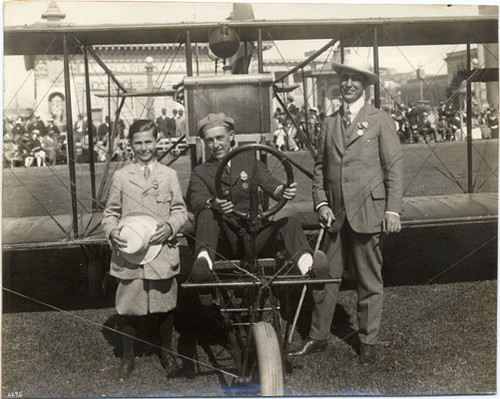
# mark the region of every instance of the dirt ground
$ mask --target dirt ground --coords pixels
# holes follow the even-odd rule
[[[491,223],[487,225],[403,230],[398,237],[386,239],[384,250],[385,308],[380,338],[381,360],[376,366],[359,366],[356,350],[356,293],[352,288],[353,275],[347,275],[334,321],[328,351],[286,364],[286,393],[290,396],[319,395],[454,395],[496,393],[497,224]],[[118,335],[114,331],[116,320],[112,285],[104,298],[90,300],[83,257],[79,250],[33,251],[3,254],[2,379],[2,396],[40,398],[71,397],[139,397],[243,395],[247,392],[231,390],[231,377],[216,369],[235,372],[219,331],[214,324],[216,310],[180,307],[177,314],[175,344],[188,314],[191,328],[198,333],[197,357],[200,364],[195,380],[167,378],[159,363],[156,337],[145,329],[140,337],[151,344],[138,344],[136,367],[129,381],[119,384],[112,378],[119,361],[120,348]],[[59,181],[68,182],[67,167],[55,167],[58,178],[47,168],[3,170],[3,217],[14,217],[45,214],[44,208],[56,214],[67,213],[71,210],[68,192]],[[465,143],[444,143],[435,148],[438,158],[424,145],[405,146],[405,183],[408,195],[450,194],[461,191],[441,163],[440,158],[462,186],[466,187]],[[476,191],[497,191],[498,140],[476,142],[473,150]],[[79,165],[77,172],[79,197],[88,205],[88,165]],[[308,298],[292,345],[298,345],[307,333],[310,302]],[[295,174],[301,188],[297,201],[309,200],[310,184],[299,171]],[[176,165],[184,190],[189,176],[188,157]],[[296,161],[310,169],[311,158],[303,153],[293,154]],[[183,247],[183,264],[190,265],[190,253]],[[33,201],[33,196],[41,200],[43,207]],[[98,183],[102,172],[101,164],[98,168]],[[291,319],[286,312],[284,320]]]

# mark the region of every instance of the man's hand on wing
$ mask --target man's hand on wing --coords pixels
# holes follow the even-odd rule
[[[330,227],[333,222],[335,221],[335,217],[333,212],[331,208],[326,205],[322,205],[318,210],[318,219],[320,224],[322,228],[326,228]]]
[[[212,205],[213,209],[221,213],[228,214],[232,212],[234,207],[234,205],[231,201],[224,199],[216,198],[212,200]]]
[[[172,230],[169,224],[167,223],[160,223],[162,224],[158,224],[155,233],[151,236],[149,244],[152,245],[156,245],[163,244],[172,234]]]
[[[121,228],[116,228],[111,231],[110,236],[111,245],[118,249],[119,249],[123,248],[127,246],[127,241],[120,237],[120,234]]]
[[[382,229],[385,234],[394,233],[398,233],[401,229],[401,225],[400,218],[398,214],[386,212],[384,216],[383,222],[382,225]]]

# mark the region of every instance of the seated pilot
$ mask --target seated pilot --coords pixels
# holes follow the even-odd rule
[[[215,176],[221,160],[232,150],[235,126],[234,120],[222,113],[208,115],[198,122],[198,134],[203,139],[211,157],[203,164],[196,167],[191,174],[187,195],[187,204],[196,217],[195,230],[195,260],[191,276],[194,282],[210,281],[216,254],[231,259],[242,259],[245,255],[245,246],[250,241],[248,232],[233,214],[233,210],[248,212],[250,205],[250,182],[257,182],[264,192],[275,200],[283,198],[291,200],[296,196],[297,182],[287,186],[273,176],[265,164],[243,153],[231,159],[222,176],[222,188],[228,192],[227,198],[217,198],[215,186]],[[311,269],[315,272],[327,268],[326,257],[316,256],[313,266],[313,252],[298,220],[292,217],[285,217],[278,220],[264,223],[258,232],[256,242],[256,249],[258,256],[273,256],[276,251],[276,244],[279,240],[304,275]],[[203,294],[199,296],[201,304],[209,306],[212,302],[211,294]]]

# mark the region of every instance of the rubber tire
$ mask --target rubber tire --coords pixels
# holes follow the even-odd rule
[[[281,353],[279,342],[274,329],[269,323],[262,321],[254,324],[252,328],[252,336],[251,349],[255,351],[256,359],[256,367],[253,372],[258,374],[258,378],[260,385],[260,396],[284,396],[284,377]]]

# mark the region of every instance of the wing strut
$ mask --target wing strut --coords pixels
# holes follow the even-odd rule
[[[69,62],[68,39],[66,35],[63,36],[64,56],[64,94],[66,97],[66,129],[68,136],[68,155],[69,175],[71,195],[71,208],[73,215],[73,230],[74,238],[78,238],[78,209],[76,201],[76,185],[75,162],[75,145],[73,139],[73,117],[71,114],[71,83],[69,79]]]
[[[87,46],[84,46],[83,49],[84,56],[85,78],[86,95],[87,115],[87,124],[89,143],[89,160],[90,176],[91,184],[92,206],[92,211],[97,212],[96,190],[95,177],[95,170],[94,147],[93,127],[92,110],[91,101],[90,82]]]
[[[374,102],[376,108],[380,108],[380,82],[379,63],[378,32],[378,28],[374,26],[373,37],[373,58],[374,72],[379,79],[375,82],[374,87]]]
[[[467,141],[467,156],[468,186],[468,193],[473,193],[472,174],[472,104],[471,81],[471,52],[470,41],[468,37],[466,48],[466,69],[467,73],[466,84],[466,95],[467,99],[466,104],[466,119]]]

